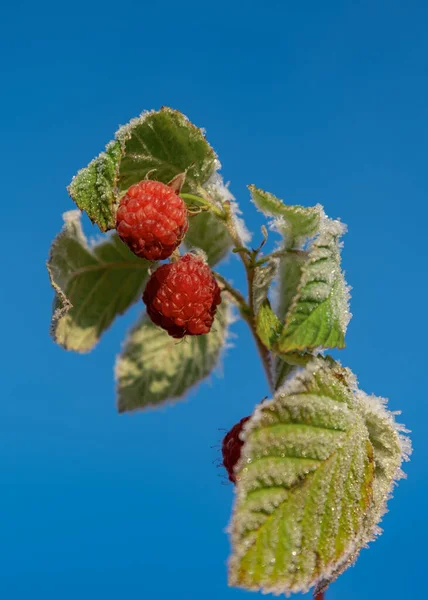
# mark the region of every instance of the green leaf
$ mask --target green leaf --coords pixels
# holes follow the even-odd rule
[[[346,228],[339,222],[323,217],[318,236],[313,240],[309,248],[308,255],[304,263],[299,265],[300,271],[300,280],[296,294],[289,307],[285,320],[285,324],[278,343],[278,351],[283,352],[310,349],[318,347],[331,348],[335,347],[342,348],[345,344],[345,333],[350,317],[348,302],[349,294],[340,266],[340,250],[339,241]]]
[[[210,212],[202,212],[189,218],[189,228],[184,241],[186,248],[191,249],[202,249],[206,255],[208,264],[212,267],[226,257],[232,246],[232,241],[225,225]]]
[[[314,359],[304,370],[293,375],[272,400],[261,404],[243,429],[244,443],[240,459],[235,469],[237,477],[237,495],[230,529],[233,551],[229,566],[230,585],[277,594],[307,592],[311,587],[329,583],[354,560],[375,531],[372,515],[379,519],[379,505],[383,507],[403,458],[403,444],[399,439],[392,415],[382,417],[382,426],[370,424],[366,409],[361,406],[361,392],[355,390],[355,380],[350,372],[330,360]],[[382,485],[382,493],[377,493],[379,470],[388,483]],[[386,448],[388,453],[388,471],[384,466]]]
[[[102,232],[115,227],[114,209],[117,198],[117,187],[120,162],[123,150],[120,142],[116,141],[108,144],[105,151],[96,158],[85,168],[79,171],[72,181],[68,188],[69,194],[81,210],[86,212],[93,223],[97,223]]]
[[[259,337],[263,343],[270,350],[278,338],[282,328],[282,325],[275,313],[272,310],[270,306],[269,300],[266,299],[260,307],[256,317],[256,330]]]
[[[354,548],[354,541],[362,529],[366,511],[372,500],[374,468],[372,446],[362,417],[354,407],[353,395],[346,385],[336,378],[333,369],[322,360],[314,360],[304,372],[295,375],[275,396],[273,400],[260,405],[246,426],[244,436],[245,440],[237,470],[237,496],[231,528],[233,553],[230,563],[230,584],[248,589],[280,594],[306,591],[338,566]]]
[[[272,194],[257,188],[250,184],[249,188],[253,201],[257,208],[266,215],[278,218],[280,219],[279,228],[290,239],[289,247],[294,247],[301,240],[307,237],[311,237],[317,232],[322,212],[320,205],[313,207],[292,206],[286,205],[279,199]]]
[[[224,299],[218,310],[216,318],[209,334],[200,336],[189,336],[179,343],[144,316],[131,331],[125,343],[123,350],[116,363],[116,374],[119,412],[133,411],[159,405],[182,396],[191,388],[211,373],[219,360],[220,354],[226,343],[228,321],[229,321],[227,304]]]
[[[62,231],[53,242],[47,266],[51,282],[56,292],[52,322],[52,334],[56,342],[66,349],[84,352],[91,350],[102,334],[111,324],[116,316],[122,313],[141,296],[151,263],[141,259],[132,254],[115,234],[90,248],[81,227],[80,212],[76,210],[64,214],[65,223]]]
[[[277,273],[278,265],[278,260],[274,259],[270,259],[264,264],[255,268],[254,273],[253,286],[253,304],[254,312],[257,313],[262,305],[268,297],[269,289]]]
[[[164,106],[160,111],[152,111],[144,113],[120,129],[116,135],[117,139],[123,143],[125,148],[124,156],[120,165],[120,190],[125,191],[131,185],[145,178],[151,170],[151,178],[167,183],[177,175],[187,170],[186,179],[183,188],[184,192],[193,190],[204,184],[214,172],[218,165],[215,152],[206,140],[203,131],[194,125],[180,112]]]
[[[196,190],[207,181],[219,166],[215,153],[206,140],[202,130],[193,125],[181,112],[164,107],[159,111],[152,111],[144,113],[118,130],[115,141],[108,144],[105,151],[74,177],[69,187],[69,193],[80,209],[86,211],[91,220],[97,223],[102,232],[115,227],[115,212],[120,198],[132,184],[145,179],[149,174],[151,179],[167,183],[180,173],[187,171],[185,183],[183,187],[183,192]]]

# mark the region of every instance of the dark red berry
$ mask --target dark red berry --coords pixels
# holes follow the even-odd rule
[[[154,323],[164,329],[174,338],[182,338],[187,335],[200,335],[208,333],[211,328],[217,308],[221,301],[220,289],[209,267],[201,257],[189,253],[185,255],[176,262],[160,266],[151,276],[144,291],[143,300],[147,307],[147,312]]]
[[[119,236],[126,245],[139,257],[154,261],[168,258],[181,242],[188,228],[187,210],[184,201],[168,186],[160,182],[145,180],[131,186],[121,200],[116,217],[116,229]]]
[[[234,472],[234,468],[238,461],[241,455],[241,450],[244,443],[240,437],[244,424],[251,417],[247,416],[239,421],[225,436],[222,443],[222,448],[223,464],[228,473],[229,480],[234,483],[236,483],[236,477]]]

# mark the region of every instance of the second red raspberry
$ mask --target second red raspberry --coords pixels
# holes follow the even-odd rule
[[[145,180],[131,186],[121,200],[116,217],[116,229],[119,236],[137,256],[153,261],[167,259],[181,242],[188,228],[187,210],[184,201],[168,186],[160,182]]]
[[[203,335],[209,332],[213,323],[217,308],[221,301],[220,289],[209,267],[202,258],[189,253],[176,262],[160,266],[151,276],[144,291],[143,300],[146,305],[148,314],[153,322],[164,329],[174,338],[182,338],[187,335]]]
[[[222,442],[222,450],[223,464],[228,474],[229,480],[234,483],[236,483],[236,477],[234,469],[239,459],[240,459],[242,447],[244,443],[240,436],[244,425],[250,417],[245,417],[240,421],[227,433]]]

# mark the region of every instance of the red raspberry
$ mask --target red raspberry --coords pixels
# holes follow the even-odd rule
[[[211,328],[217,308],[221,301],[220,289],[208,266],[201,257],[191,254],[186,254],[176,262],[162,265],[151,276],[146,286],[143,297],[149,315],[153,322],[163,328],[174,338],[182,338],[186,335],[200,335],[208,333]]]
[[[241,455],[241,450],[244,443],[240,438],[240,434],[246,421],[251,417],[247,416],[239,421],[225,436],[222,443],[222,448],[223,464],[228,473],[229,479],[231,482],[236,483],[236,477],[234,472],[234,468]]]
[[[121,200],[116,217],[116,229],[119,236],[126,245],[139,257],[154,261],[168,258],[181,242],[188,228],[187,210],[184,201],[168,186],[160,182],[145,180],[131,186]]]

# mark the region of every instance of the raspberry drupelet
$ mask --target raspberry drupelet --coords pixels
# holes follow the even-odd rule
[[[116,229],[119,236],[132,252],[138,256],[153,261],[162,260],[168,258],[181,242],[188,228],[187,210],[184,201],[168,186],[160,182],[148,180],[144,180],[131,186],[121,200],[116,217]]]
[[[187,335],[201,335],[209,332],[213,323],[217,308],[221,301],[220,289],[209,267],[201,257],[188,253],[175,262],[160,266],[151,276],[146,286],[143,296],[143,300],[147,308],[147,312],[154,323],[164,329],[174,338],[182,338]]]
[[[241,450],[244,443],[240,438],[240,434],[246,421],[251,417],[247,416],[239,421],[226,435],[223,439],[222,444],[223,465],[227,471],[230,482],[236,483],[236,477],[234,472],[234,468],[241,455]]]

